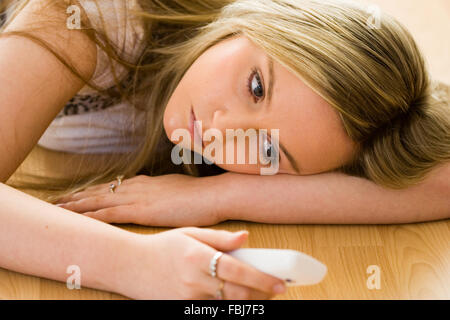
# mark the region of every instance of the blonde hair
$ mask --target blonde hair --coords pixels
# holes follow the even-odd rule
[[[420,182],[433,167],[450,159],[450,115],[448,95],[430,79],[422,56],[412,36],[401,24],[389,15],[382,14],[379,29],[368,26],[370,15],[363,6],[352,2],[332,0],[279,0],[273,1],[251,0],[224,1],[218,0],[181,0],[164,2],[156,0],[141,0],[143,11],[134,13],[148,22],[148,45],[146,51],[137,64],[130,64],[116,55],[111,45],[104,48],[111,57],[133,70],[134,82],[127,90],[135,106],[144,108],[147,116],[146,137],[137,151],[108,166],[104,170],[68,189],[64,187],[61,193],[48,198],[49,202],[64,194],[79,191],[90,185],[112,181],[120,173],[130,178],[145,167],[149,174],[159,174],[158,167],[170,161],[168,154],[157,154],[156,147],[164,138],[162,122],[165,106],[183,75],[197,58],[210,47],[233,35],[244,35],[262,48],[265,52],[300,78],[337,110],[347,133],[358,147],[354,158],[351,162],[335,170],[364,177],[386,187],[403,188]],[[185,165],[183,173],[199,175],[194,166]],[[173,165],[167,171],[178,170]],[[96,34],[104,37],[99,30]]]

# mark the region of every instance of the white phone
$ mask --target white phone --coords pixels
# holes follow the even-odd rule
[[[312,285],[321,282],[327,273],[327,267],[316,259],[304,253],[295,250],[285,249],[246,248],[241,248],[226,253],[231,256],[252,266],[261,271],[284,280],[287,286],[293,286]]]

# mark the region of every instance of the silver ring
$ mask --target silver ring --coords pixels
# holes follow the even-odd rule
[[[122,184],[122,180],[124,176],[125,175],[118,175],[116,178],[118,182],[116,186],[114,183],[111,183],[109,187],[109,191],[112,193],[115,193],[115,189]]]
[[[210,268],[209,266],[210,273],[212,277],[216,277],[216,272],[217,262],[219,258],[223,255],[223,252],[217,251],[213,257],[210,262]]]
[[[111,183],[109,187],[109,189],[110,193],[114,193],[116,188],[116,185],[113,183]]]
[[[120,186],[122,182],[122,180],[124,177],[124,175],[120,175],[115,178],[118,180],[118,186]]]

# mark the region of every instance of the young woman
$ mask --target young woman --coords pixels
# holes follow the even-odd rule
[[[430,80],[421,55],[409,33],[391,17],[382,15],[379,28],[369,25],[370,15],[361,6],[341,1],[284,0],[192,1],[63,1],[37,0],[16,2],[0,39],[1,107],[4,123],[1,129],[3,158],[0,164],[1,181],[6,182],[36,143],[51,149],[83,154],[112,153],[122,154],[118,161],[106,164],[102,172],[47,200],[60,202],[67,211],[31,197],[2,184],[1,196],[6,206],[1,210],[2,242],[1,267],[60,280],[65,279],[65,266],[78,263],[86,273],[86,286],[101,287],[133,297],[210,297],[221,284],[203,270],[215,251],[238,247],[243,239],[209,230],[183,228],[143,238],[71,212],[109,222],[127,222],[163,226],[211,225],[230,218],[271,223],[397,223],[440,219],[449,217],[450,171],[450,111],[444,92]],[[279,130],[279,148],[267,134],[259,149],[279,162],[278,175],[260,176],[261,164],[215,164],[228,172],[204,177],[195,165],[176,166],[172,161],[173,133],[178,129],[192,129],[192,119],[202,121],[203,129],[215,129],[225,135],[227,129]],[[279,280],[260,273],[224,255],[219,262],[217,276],[224,280],[223,297],[269,297]],[[109,186],[119,174],[125,177],[120,185]],[[193,149],[195,145],[183,142],[184,148]],[[209,147],[205,139],[198,144]],[[184,268],[186,260],[192,268]]]
[[[239,1],[224,7],[216,17],[213,13],[216,1],[193,2],[188,13],[198,10],[197,15],[186,15],[181,2],[177,2],[182,14],[162,17],[147,6],[141,15],[149,21],[164,21],[153,29],[152,42],[137,65],[143,70],[134,76],[142,81],[134,89],[144,93],[141,102],[147,109],[143,145],[124,165],[102,175],[104,184],[91,181],[60,200],[62,207],[108,222],[126,222],[162,226],[210,225],[229,219],[271,223],[406,223],[447,218],[450,213],[449,167],[450,143],[449,101],[444,89],[430,81],[422,56],[410,34],[393,18],[386,15],[379,16],[378,27],[370,25],[371,17],[364,7],[341,1],[299,1]],[[280,157],[278,175],[260,176],[261,164],[215,164],[228,172],[212,177],[195,178],[195,168],[189,168],[190,175],[175,174],[152,177],[148,174],[124,182],[114,194],[109,192],[109,185],[116,175],[134,176],[133,172],[149,162],[158,139],[172,139],[176,128],[190,129],[191,114],[201,123],[204,130],[214,129],[225,135],[227,129],[279,129],[280,152],[268,145]],[[170,147],[163,154],[163,163],[172,163]],[[46,137],[47,147],[57,148],[59,141]],[[191,35],[191,24],[202,29]],[[133,42],[128,46],[136,51],[139,46]],[[193,149],[193,145],[182,142],[182,146]],[[223,143],[223,155],[228,143]],[[203,140],[206,148],[210,142]]]

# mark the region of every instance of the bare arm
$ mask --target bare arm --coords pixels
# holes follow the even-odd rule
[[[0,117],[2,121],[0,128],[0,182],[5,182],[23,161],[66,102],[81,89],[84,83],[74,75],[49,51],[33,41],[22,36],[1,34],[0,41]],[[66,23],[67,16],[63,8],[55,8],[49,4],[47,0],[31,0],[6,28],[6,32],[30,31],[33,27],[38,27],[30,33],[35,37],[43,39],[50,44],[61,56],[70,61],[83,77],[88,78],[93,74],[96,63],[96,46],[81,30],[67,30]]]
[[[54,206],[0,183],[0,266],[11,270],[63,281],[69,276],[66,272],[68,265],[78,265],[82,272],[82,285],[112,291],[115,285],[116,268],[120,267],[118,256],[130,251],[124,249],[132,234],[114,227],[95,221]],[[25,158],[37,142],[42,134],[65,103],[82,87],[83,83],[66,69],[47,49],[24,37],[16,35],[1,35],[0,40],[0,116],[2,122],[0,129],[0,182],[5,182]],[[39,27],[30,33],[46,41],[64,57],[68,59],[83,76],[88,78],[94,71],[96,59],[96,48],[81,31],[69,31],[65,25],[66,16],[64,10],[57,11],[44,0],[32,0],[6,28],[5,32],[29,31],[31,27]],[[50,25],[46,25],[46,20],[52,21]]]
[[[239,248],[246,238],[245,233],[235,233],[219,230],[192,228],[180,228],[152,235],[146,235],[129,232],[94,219],[55,206],[0,183],[0,198],[2,202],[0,208],[0,267],[23,273],[65,282],[70,275],[66,273],[68,266],[77,265],[81,273],[81,287],[89,287],[118,293],[132,298],[143,299],[208,299],[216,293],[216,287],[210,275],[202,270],[217,250],[225,252]],[[236,284],[237,288],[227,296],[242,299],[266,299],[281,291],[273,292],[275,284],[283,285],[282,280],[266,274],[225,254],[218,268],[218,276]]]
[[[433,170],[423,183],[401,190],[396,190],[384,188],[366,179],[346,175],[339,173],[328,173],[306,176],[281,175],[267,176],[261,176],[227,173],[211,178],[218,179],[223,200],[218,203],[227,204],[222,206],[220,215],[225,219],[242,220],[264,223],[347,224],[377,224],[408,223],[450,218],[450,162]]]
[[[129,260],[134,234],[118,228],[54,206],[8,186],[0,182],[0,267],[23,273],[65,282],[69,276],[66,272],[69,265],[76,265],[80,267],[81,273],[81,286],[117,292],[120,279],[116,278],[123,274],[125,260]]]

